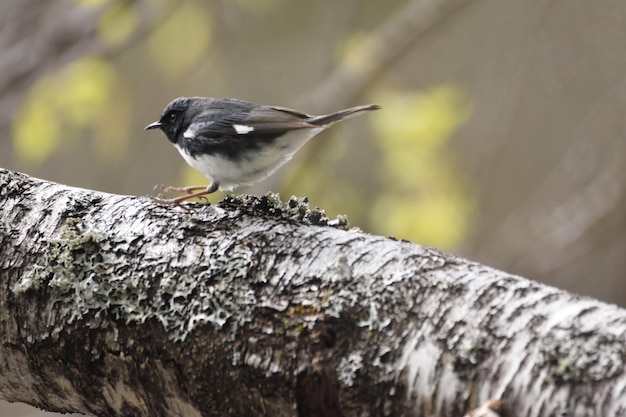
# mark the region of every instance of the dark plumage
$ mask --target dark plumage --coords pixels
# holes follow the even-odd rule
[[[326,115],[314,116],[295,110],[280,107],[260,105],[234,99],[194,97],[181,97],[169,103],[158,121],[148,125],[145,130],[160,128],[189,164],[212,180],[209,187],[161,187],[167,191],[182,191],[190,194],[170,200],[176,203],[221,189],[229,190],[239,185],[251,184],[269,175],[291,158],[295,152],[311,138],[334,123],[365,111],[380,109],[379,105],[371,104],[347,109]],[[193,193],[201,188],[205,191]]]

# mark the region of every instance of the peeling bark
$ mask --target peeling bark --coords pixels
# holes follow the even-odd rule
[[[311,210],[302,199],[283,204],[275,197],[230,197],[215,206],[196,204],[189,209],[159,205],[144,197],[119,196],[68,187],[0,169],[0,399],[21,401],[52,411],[108,416],[460,416],[489,398],[505,399],[504,416],[626,416],[626,310],[555,289],[429,248],[346,229],[343,221],[329,221],[320,210]]]

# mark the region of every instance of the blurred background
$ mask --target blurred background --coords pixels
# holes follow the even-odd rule
[[[255,186],[236,190],[257,195],[277,190],[285,201],[292,195],[308,196],[312,205],[323,207],[329,215],[346,214],[351,224],[371,233],[393,236],[448,251],[525,277],[626,307],[626,3],[620,0],[591,2],[585,0],[504,2],[497,0],[320,0],[313,2],[278,0],[53,0],[2,0],[0,8],[0,166],[69,185],[120,194],[150,195],[156,183],[180,186],[206,184],[207,180],[187,166],[161,132],[145,132],[142,127],[156,120],[171,98],[188,95],[228,97],[322,113],[374,101],[384,108],[333,127],[307,144],[283,170]],[[0,404],[0,415],[44,415],[25,407]],[[218,202],[224,194],[209,198]]]

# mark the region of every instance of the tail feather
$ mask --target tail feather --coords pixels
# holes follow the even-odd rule
[[[307,123],[318,126],[327,126],[337,122],[357,115],[361,113],[361,112],[377,110],[381,108],[381,106],[377,104],[368,104],[342,110],[330,114],[318,116],[313,116],[309,118],[304,120]]]

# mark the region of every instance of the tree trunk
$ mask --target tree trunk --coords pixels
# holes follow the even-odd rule
[[[51,411],[76,412],[99,416],[459,416],[488,398],[505,399],[504,416],[626,416],[626,310],[561,291],[429,248],[346,229],[343,220],[329,221],[321,210],[310,209],[303,199],[281,203],[276,196],[227,198],[215,206],[193,204],[185,208],[157,204],[149,198],[113,195],[68,187],[0,169],[0,399],[22,401]]]

